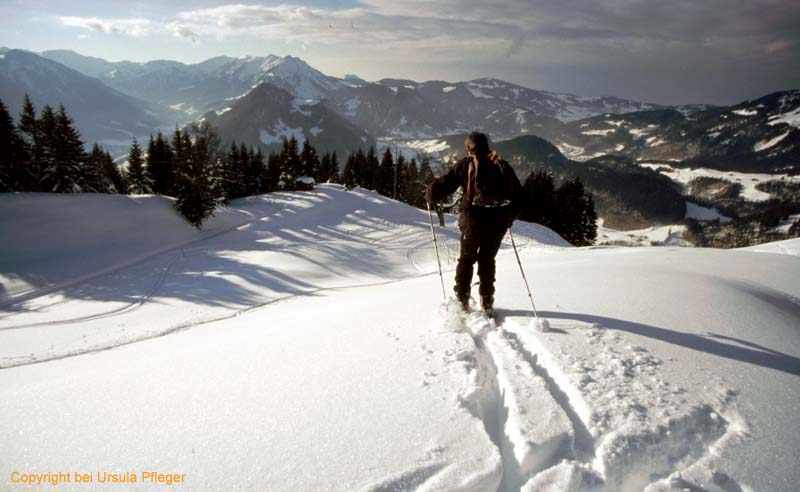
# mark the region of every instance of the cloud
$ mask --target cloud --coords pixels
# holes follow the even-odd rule
[[[299,46],[347,44],[368,51],[397,50],[396,54],[410,54],[415,51],[420,56],[426,54],[417,50],[428,48],[433,56],[447,52],[458,53],[467,47],[495,53],[519,51],[524,36],[518,26],[504,21],[477,20],[468,18],[426,16],[410,13],[396,15],[363,8],[316,8],[286,4],[271,6],[236,4],[179,12],[174,18],[161,22],[144,19],[102,19],[94,17],[60,17],[62,25],[81,28],[103,33],[118,33],[133,36],[147,35],[156,32],[165,32],[195,41],[206,36],[220,40],[240,36],[296,42]]]
[[[522,54],[527,49],[546,50],[554,55],[550,59],[575,48],[591,53],[602,47],[613,49],[619,53],[658,52],[666,45],[694,51],[699,49],[730,54],[763,54],[762,47],[791,39],[797,41],[800,36],[800,2],[785,0],[746,0],[735,2],[727,0],[610,0],[589,2],[581,0],[439,0],[432,2],[425,0],[362,0],[372,12],[395,17],[419,15],[437,19],[455,19],[495,26],[495,34],[511,40],[510,54]]]
[[[552,62],[562,59],[594,61],[599,50],[622,56],[629,54],[651,56],[667,46],[694,52],[699,49],[718,56],[754,56],[777,53],[792,47],[798,39],[797,25],[800,21],[800,3],[783,0],[753,0],[737,2],[726,0],[671,0],[608,0],[600,3],[574,0],[363,0],[360,8],[327,8],[285,4],[271,6],[232,4],[182,11],[167,20],[61,17],[62,24],[100,32],[142,36],[161,31],[196,42],[205,35],[219,40],[240,36],[296,42],[299,46],[345,44],[362,51],[395,50],[400,55],[412,54],[429,60],[444,56],[457,57],[479,52],[486,57],[501,55],[519,58],[535,58]]]
[[[186,38],[190,40],[195,44],[199,43],[199,35],[187,27],[183,25],[174,22],[167,24],[167,28],[173,35],[177,37]]]
[[[149,35],[155,30],[160,29],[159,23],[145,19],[140,18],[120,19],[106,19],[69,16],[63,16],[58,19],[64,25],[70,27],[75,27],[106,34],[122,34],[134,37],[143,37]]]
[[[360,65],[362,72],[392,76],[408,73],[461,77],[480,76],[489,73],[515,73],[517,82],[594,94],[587,86],[600,86],[598,81],[605,77],[609,82],[600,89],[605,93],[638,93],[675,92],[681,99],[700,100],[716,95],[722,83],[755,93],[755,85],[773,90],[797,85],[800,60],[800,3],[795,0],[602,0],[360,0],[356,7],[326,7],[291,4],[269,5],[230,4],[178,11],[164,19],[108,19],[92,17],[61,17],[62,24],[96,32],[140,36],[157,32],[196,42],[202,39],[216,40],[218,46],[261,47],[272,40],[309,53],[330,68],[345,59]],[[759,81],[745,74],[773,74]],[[335,61],[321,57],[319,53],[335,53]],[[688,78],[700,89],[690,94]],[[576,72],[588,80],[575,80]],[[665,87],[649,89],[657,82]],[[684,89],[669,89],[670,84]]]

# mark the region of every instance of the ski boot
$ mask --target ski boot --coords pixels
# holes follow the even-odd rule
[[[463,294],[456,291],[456,298],[464,313],[470,313],[470,297],[469,293]]]
[[[494,310],[493,305],[494,299],[492,295],[485,295],[481,297],[481,306],[484,313],[488,318],[494,318]]]

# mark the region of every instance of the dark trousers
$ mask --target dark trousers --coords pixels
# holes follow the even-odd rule
[[[459,300],[469,299],[470,294],[474,263],[478,262],[478,274],[480,282],[479,291],[481,297],[494,295],[495,269],[495,259],[505,234],[505,229],[501,230],[469,231],[461,234],[460,253],[456,269],[455,292]]]

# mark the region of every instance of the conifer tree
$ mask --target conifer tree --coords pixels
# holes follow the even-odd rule
[[[341,180],[340,173],[340,169],[336,152],[333,152],[331,158],[331,166],[330,181],[338,184]]]
[[[147,149],[144,155],[144,159],[145,167],[150,178],[153,183],[155,182],[152,170],[152,166],[154,157],[156,157],[155,144],[155,140],[152,131],[149,136],[148,144]]]
[[[171,148],[175,165],[181,163],[185,160],[183,132],[176,126],[176,127],[171,140]]]
[[[416,161],[413,157],[406,167],[405,175],[404,175],[406,190],[406,198],[404,201],[410,205],[417,207],[423,207],[425,203],[424,200],[424,190],[419,180],[419,173]]]
[[[284,137],[283,142],[283,146],[281,154],[281,161],[282,165],[280,178],[278,184],[281,189],[288,190],[294,190],[296,179],[300,176],[301,168],[301,161],[298,149],[298,141],[293,135],[288,140]]]
[[[377,181],[377,186],[376,191],[381,194],[389,197],[393,195],[394,164],[394,160],[390,148],[387,147],[384,153],[378,169],[376,181]]]
[[[88,155],[86,162],[86,166],[93,169],[93,173],[97,175],[97,182],[93,187],[94,191],[100,193],[118,193],[117,189],[110,179],[106,175],[104,167],[106,154],[100,146],[96,143],[94,143],[92,149]]]
[[[525,194],[525,204],[519,219],[529,222],[537,223],[556,230],[556,196],[555,187],[552,175],[543,171],[529,174],[523,186]]]
[[[356,159],[355,154],[351,153],[346,162],[344,169],[342,173],[342,184],[347,191],[357,186],[356,175]]]
[[[251,171],[251,158],[250,153],[245,143],[241,142],[239,147],[237,163],[237,173],[239,177],[239,197],[249,196],[256,194],[254,187],[257,178]]]
[[[35,108],[27,93],[24,97],[24,101],[22,110],[20,114],[19,123],[19,130],[28,144],[32,144],[35,142],[37,135],[37,118]]]
[[[95,169],[87,168],[86,163],[87,158],[80,136],[62,105],[56,115],[48,104],[43,109],[41,116],[37,123],[38,142],[41,154],[40,190],[59,193],[90,191],[94,191],[90,186],[99,182],[100,176],[95,173]]]
[[[400,152],[395,163],[395,181],[393,198],[400,201],[406,201],[407,187],[407,183],[406,176],[407,170],[405,158],[402,152]]]
[[[35,189],[39,191],[50,192],[57,192],[56,187],[59,187],[62,182],[56,160],[56,119],[54,111],[50,105],[45,105],[42,109],[39,117],[36,121],[35,138],[35,147],[34,151],[39,159],[33,164],[37,172],[36,178],[38,182]]]
[[[591,195],[587,194],[582,183],[578,177],[562,184],[556,191],[556,230],[564,239],[577,246],[584,246],[593,244],[596,237],[596,215]]]
[[[147,171],[152,181],[152,187],[153,193],[167,195],[172,192],[174,175],[172,151],[167,140],[159,129],[154,140],[151,134],[148,146],[148,153],[146,161]]]
[[[299,150],[299,142],[293,134],[288,141],[288,146],[286,160],[286,168],[290,176],[292,181],[290,186],[294,187],[294,181],[301,175],[302,167]]]
[[[191,140],[188,134],[176,127],[171,139],[170,145],[172,153],[173,173],[173,187],[172,194],[175,198],[179,192],[177,188],[179,187],[178,176],[186,173],[186,168],[188,165],[191,149]]]
[[[361,148],[359,148],[353,156],[353,161],[351,169],[350,177],[353,187],[357,186],[364,188],[368,188],[370,184],[367,167],[367,161],[366,156]]]
[[[15,126],[12,118],[2,100],[0,100],[0,192],[13,191],[24,191],[28,181],[24,143]]]
[[[270,153],[267,166],[267,181],[265,187],[265,191],[270,192],[278,190],[282,167],[280,154]]]
[[[321,159],[319,171],[317,176],[315,176],[315,180],[319,182],[325,183],[330,181],[331,169],[331,159],[330,154],[326,152]]]
[[[202,174],[209,184],[209,196],[218,203],[222,198],[222,187],[215,170],[219,168],[224,157],[220,151],[221,145],[221,139],[216,129],[206,120],[201,120],[203,121],[191,123],[184,132],[185,144],[191,150],[190,155],[190,159],[196,159],[198,155],[203,157],[201,169]],[[194,149],[195,145],[203,145],[205,149]]]
[[[23,141],[24,151],[25,155],[24,170],[20,177],[20,184],[22,191],[40,191],[41,165],[41,148],[39,143],[40,133],[35,108],[27,93],[24,98],[23,107],[19,117],[19,134]]]
[[[249,161],[248,172],[249,179],[248,186],[248,195],[255,195],[265,193],[267,192],[266,185],[268,179],[267,174],[267,169],[264,162],[263,154],[259,147],[257,151],[251,148],[248,155],[248,163]]]
[[[435,177],[432,170],[429,157],[427,155],[423,155],[421,159],[419,171],[419,179],[422,184],[425,188],[434,181]]]
[[[108,151],[103,151],[101,160],[100,158],[101,170],[104,178],[109,185],[108,192],[112,193],[125,194],[127,190],[123,175],[116,164]]]
[[[152,182],[148,173],[145,167],[144,159],[142,150],[136,138],[134,138],[128,156],[128,166],[126,176],[129,194],[148,194],[152,193]]]
[[[374,146],[371,146],[367,153],[366,157],[364,178],[368,188],[377,192],[379,177],[379,163]]]
[[[212,151],[217,144],[207,141],[207,134],[196,134],[194,144],[188,134],[183,135],[181,131],[176,131],[177,137],[182,153],[182,163],[175,182],[177,192],[175,207],[191,224],[200,229],[204,221],[212,215],[218,200],[215,190],[212,171]]]
[[[241,196],[240,187],[244,177],[238,176],[240,156],[239,150],[234,140],[228,152],[221,158],[218,165],[214,173],[219,185],[221,195],[220,196],[221,202],[226,204],[231,200]]]
[[[319,174],[320,162],[316,150],[310,142],[310,139],[306,139],[303,144],[301,155],[301,176],[304,176],[316,178]]]
[[[75,170],[74,184],[73,189],[86,192],[98,191],[97,187],[102,187],[102,175],[99,167],[87,165],[87,155],[84,149],[84,142],[80,139],[80,134],[74,126],[74,121],[67,113],[63,105],[60,105],[56,118],[56,135],[57,157],[60,165]]]

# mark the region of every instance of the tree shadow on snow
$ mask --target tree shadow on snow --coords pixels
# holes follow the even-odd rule
[[[257,219],[223,233],[164,252],[122,268],[52,291],[57,294],[52,301],[34,298],[4,303],[7,287],[0,282],[0,320],[13,317],[17,314],[51,309],[70,300],[83,300],[122,303],[127,305],[102,308],[75,318],[48,320],[38,323],[8,326],[13,329],[25,326],[83,321],[129,311],[139,305],[164,303],[174,300],[189,302],[199,306],[241,309],[278,299],[301,295],[318,295],[350,285],[357,286],[406,278],[410,275],[405,254],[407,239],[395,223],[362,212],[363,200],[352,199],[338,206],[333,215],[327,210],[325,201],[331,199],[324,194],[308,196],[316,200],[315,207],[298,211],[290,208],[280,209],[281,217],[271,216],[268,220]],[[51,282],[28,273],[3,273],[9,278],[45,286]],[[383,215],[391,215],[394,206],[387,201],[371,204]],[[420,229],[424,230],[425,223],[420,220]]]

